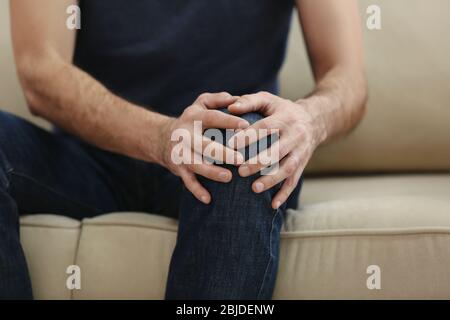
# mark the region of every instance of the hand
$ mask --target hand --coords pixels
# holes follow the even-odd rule
[[[272,208],[277,209],[286,201],[297,185],[306,165],[319,144],[325,140],[325,132],[320,122],[320,117],[316,117],[309,110],[308,100],[303,100],[297,103],[276,96],[266,92],[261,92],[256,94],[242,96],[234,103],[229,106],[230,113],[238,115],[253,112],[261,113],[265,118],[255,123],[246,129],[239,132],[229,141],[228,145],[235,149],[240,149],[255,142],[260,139],[264,138],[264,130],[268,136],[278,129],[279,139],[273,143],[269,149],[263,151],[258,155],[248,160],[239,167],[239,173],[243,178],[252,175],[271,164],[266,161],[259,161],[262,157],[280,160],[278,169],[274,174],[264,175],[255,181],[252,186],[253,192],[260,193],[273,187],[284,180],[281,188],[272,200]],[[256,134],[250,134],[249,130],[256,130]]]
[[[248,122],[236,116],[227,114],[217,110],[207,110],[210,109],[223,108],[235,102],[237,98],[227,93],[207,93],[200,95],[194,103],[186,109],[179,118],[171,118],[163,128],[162,151],[161,149],[162,158],[160,162],[163,166],[182,179],[186,187],[197,199],[206,204],[211,201],[211,197],[209,193],[198,181],[196,174],[203,176],[211,180],[226,183],[232,180],[232,175],[231,171],[223,167],[217,166],[206,160],[203,156],[204,151],[208,149],[207,156],[222,163],[237,165],[243,163],[244,159],[240,153],[217,142],[215,142],[203,136],[203,132],[197,132],[194,129],[194,121],[201,121],[203,131],[208,128],[229,129],[243,129],[249,126]],[[181,164],[175,164],[172,157],[174,147],[181,142],[171,140],[172,134],[178,129],[187,130],[191,139],[190,141],[182,141],[182,143],[187,143],[187,148],[190,152],[189,157],[192,161],[186,161]],[[187,155],[183,154],[183,158]]]

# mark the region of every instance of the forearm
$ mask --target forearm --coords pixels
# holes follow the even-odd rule
[[[317,136],[320,144],[323,144],[335,138],[345,134],[355,128],[364,115],[367,96],[367,88],[365,76],[362,69],[349,67],[336,67],[329,70],[324,76],[317,80],[317,84],[313,92],[305,98],[297,101],[308,110],[317,129]]]
[[[76,67],[59,59],[55,56],[49,55],[43,58],[21,59],[18,63],[18,68],[25,94],[31,110],[35,114],[48,120],[64,130],[100,148],[119,153],[142,160],[159,163],[161,151],[159,145],[161,140],[159,128],[167,122],[169,118],[160,114],[153,112],[132,104],[113,94],[92,77]]]

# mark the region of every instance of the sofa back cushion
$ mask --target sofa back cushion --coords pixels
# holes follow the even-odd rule
[[[319,149],[309,166],[309,172],[357,172],[450,170],[450,37],[450,2],[446,0],[425,1],[421,0],[359,0],[364,29],[366,60],[366,68],[369,84],[369,100],[367,114],[360,126],[347,137],[337,142]],[[282,73],[282,94],[292,99],[296,99],[307,93],[314,86],[298,25],[295,25],[291,34],[291,43],[288,54],[288,59]],[[374,3],[381,8],[382,29],[370,31],[366,28],[367,8]]]

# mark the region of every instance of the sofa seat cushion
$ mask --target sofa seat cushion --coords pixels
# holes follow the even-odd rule
[[[53,215],[42,214],[36,215],[25,216],[21,218],[21,240],[27,260],[33,286],[33,293],[36,298],[41,299],[70,299],[73,293],[66,288],[66,281],[68,276],[66,273],[67,267],[75,264],[77,248],[80,236],[81,228],[81,222],[65,217]]]
[[[410,175],[402,174],[394,175],[390,175],[354,176],[328,177],[326,178],[313,178],[307,179],[301,194],[301,204],[308,204],[336,200],[375,197],[404,196],[420,196],[438,199],[450,199],[450,174],[418,174]]]
[[[450,175],[425,175],[421,176],[395,176],[306,179],[299,210],[288,210],[281,241],[279,273],[274,297],[280,299],[303,299],[322,298],[326,299],[369,298],[381,299],[394,298],[412,299],[419,298],[450,298]],[[56,216],[32,216],[22,218],[22,237],[37,298],[55,297],[80,299],[123,298],[151,299],[164,297],[164,289],[171,253],[175,244],[177,224],[176,220],[143,213],[113,213],[82,221],[79,227],[76,221]],[[65,267],[73,262],[81,267],[83,289],[66,292],[64,279]],[[373,266],[379,267],[381,289],[369,289],[366,284]]]

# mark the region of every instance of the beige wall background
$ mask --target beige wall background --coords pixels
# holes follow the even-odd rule
[[[370,98],[367,115],[359,127],[346,138],[318,150],[309,168],[310,171],[331,172],[420,171],[450,170],[450,0],[445,0],[361,0],[360,5],[365,33],[366,66],[370,90]],[[9,15],[9,0],[0,0],[0,108],[28,118],[40,125],[46,123],[29,115],[16,75],[10,42]],[[289,98],[296,99],[303,96],[310,91],[313,85],[311,73],[297,21],[294,21],[293,30],[291,34],[287,60],[281,74],[282,82],[282,95]],[[382,12],[382,30],[370,31],[365,28],[366,8],[372,4],[380,5]]]

